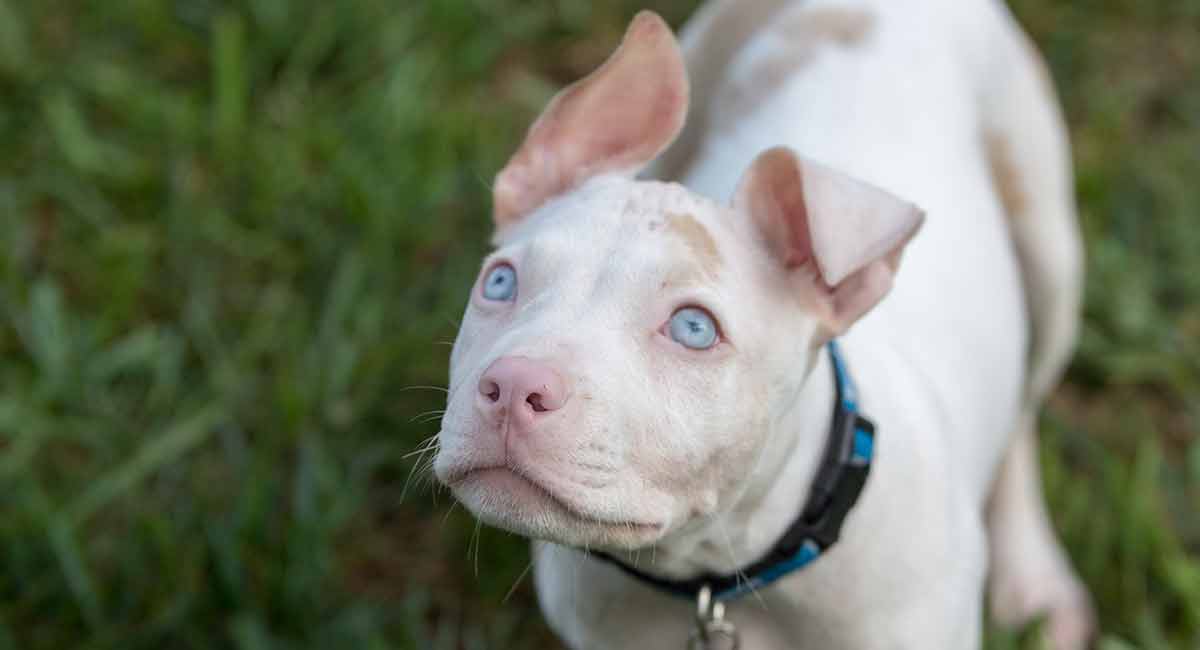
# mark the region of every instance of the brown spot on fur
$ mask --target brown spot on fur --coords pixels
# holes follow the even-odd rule
[[[722,266],[723,262],[714,239],[705,227],[690,214],[667,214],[664,232],[668,233],[692,251],[693,255],[674,266],[667,272],[663,280],[662,288],[692,285],[712,281]]]
[[[821,7],[802,10],[788,15],[777,29],[790,38],[811,43],[834,42],[843,46],[854,46],[861,43],[873,27],[875,16],[868,11],[857,9],[830,7]]]
[[[847,48],[857,46],[863,42],[873,26],[875,15],[863,10],[831,7],[806,9],[787,14],[773,30],[788,40],[788,46],[756,61],[749,71],[730,83],[724,91],[720,108],[723,125],[730,126],[773,94],[788,80],[813,59],[820,48],[829,44]]]
[[[1029,198],[1022,183],[1021,172],[1013,157],[1009,140],[1005,136],[989,132],[984,135],[985,152],[994,186],[1006,213],[1011,218],[1025,213],[1029,205]]]
[[[678,237],[682,242],[690,248],[706,268],[720,267],[722,261],[714,239],[705,227],[690,214],[674,214],[669,216],[667,230]]]

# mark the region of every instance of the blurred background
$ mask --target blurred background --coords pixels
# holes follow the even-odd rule
[[[694,0],[428,0],[196,0],[158,1],[0,0],[0,649],[119,648],[516,648],[557,648],[535,609],[524,542],[476,523],[444,492],[433,489],[415,448],[438,428],[449,346],[490,230],[488,183],[552,92],[602,61],[637,8],[648,4],[678,26],[696,6]],[[1054,519],[1099,604],[1106,650],[1200,647],[1200,0],[1016,0],[1013,8],[1047,56],[1071,122],[1089,263],[1086,321],[1078,357],[1044,417],[1043,462]],[[989,635],[990,649],[1036,647],[1026,633]]]

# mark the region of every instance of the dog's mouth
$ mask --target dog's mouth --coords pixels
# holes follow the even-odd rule
[[[610,545],[616,548],[635,548],[657,540],[663,531],[663,525],[644,521],[599,516],[588,512],[525,471],[508,465],[493,465],[465,469],[447,477],[444,482],[468,508],[487,523],[524,536],[580,546],[598,546]]]

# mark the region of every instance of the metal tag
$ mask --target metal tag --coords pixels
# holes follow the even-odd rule
[[[724,618],[724,607],[723,603],[713,601],[710,587],[705,585],[697,595],[697,610],[694,628],[687,645],[687,650],[738,650],[740,646],[739,637],[735,626]]]

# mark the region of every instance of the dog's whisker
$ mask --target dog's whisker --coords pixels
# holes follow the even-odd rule
[[[424,461],[417,473],[418,475],[418,486],[423,487],[434,484],[433,467],[434,469],[435,458],[432,456]]]
[[[422,455],[439,444],[440,440],[439,436],[440,432],[439,434],[435,434],[426,438],[426,439],[419,443],[417,447],[412,451],[407,453],[401,457],[401,460],[406,460],[411,457],[414,456]]]
[[[434,441],[438,440],[438,433],[427,436],[418,443],[418,447],[420,446],[427,445]]]
[[[430,444],[407,454],[401,459],[406,460],[413,457],[418,457],[418,460],[413,463],[420,463],[424,456],[430,452],[435,451],[439,448],[439,444]]]
[[[492,183],[488,181],[478,169],[472,169],[472,175],[480,185],[490,193],[493,190]]]
[[[579,601],[579,571],[582,564],[577,557],[572,556],[571,569],[571,582],[570,591],[571,595],[572,609],[577,609]],[[586,559],[586,550],[584,556]]]
[[[476,517],[476,524],[473,536],[475,541],[474,570],[475,579],[478,579],[479,575],[479,562],[481,539],[482,521]]]
[[[739,586],[743,583],[747,584],[750,588],[750,592],[760,604],[765,611],[768,611],[767,605],[758,590],[753,585],[736,558],[731,539],[724,525],[724,518],[720,517],[714,521],[719,532],[721,533],[730,562],[735,568]]]
[[[458,504],[457,499],[451,503],[451,504],[444,515],[440,525],[440,530],[444,530],[448,520],[454,511]]]
[[[406,459],[413,455],[417,455],[417,460],[413,465],[406,479],[400,495],[399,500],[402,504],[404,500],[415,476],[423,474],[431,469],[435,458],[431,458],[426,461],[424,457],[430,452],[438,449],[438,442],[439,438],[435,435],[426,442],[422,444],[419,449],[402,457]]]
[[[439,417],[445,413],[445,409],[436,409],[428,411],[413,416],[409,419],[409,423],[411,423],[418,419],[426,417],[433,415],[439,416]]]
[[[412,386],[402,387],[396,392],[404,392],[412,390],[432,390],[446,393],[450,392],[447,388],[439,386],[429,385],[414,385]]]
[[[532,558],[530,561],[519,575],[502,600],[500,604],[505,604],[509,599],[517,590],[522,581],[532,568],[536,559]]]

